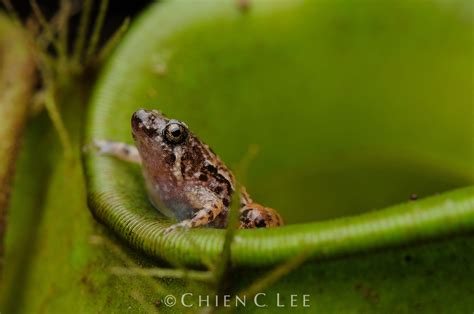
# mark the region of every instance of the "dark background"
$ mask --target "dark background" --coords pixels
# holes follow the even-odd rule
[[[102,41],[109,37],[122,23],[126,17],[133,17],[135,16],[148,5],[155,1],[145,0],[136,0],[132,1],[109,1],[107,13],[104,24],[103,30]],[[23,21],[32,15],[31,5],[29,0],[13,0],[11,3]],[[70,34],[69,39],[74,38],[73,34],[76,30],[80,17],[80,10],[84,1],[77,0],[73,2],[73,9],[74,13],[70,20]],[[44,0],[46,1],[37,0],[37,2],[41,8],[44,15],[50,18],[58,11],[60,0],[51,1]],[[93,17],[97,14],[101,1],[99,0],[95,0],[93,4],[92,16],[91,21],[95,21]],[[3,2],[0,2],[0,8],[3,8]]]

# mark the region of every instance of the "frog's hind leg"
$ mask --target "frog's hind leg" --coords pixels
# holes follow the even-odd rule
[[[118,142],[105,140],[94,140],[90,146],[97,152],[102,155],[107,155],[112,156],[125,161],[140,164],[142,162],[138,151],[136,147],[122,142]]]
[[[282,226],[284,223],[282,218],[277,211],[271,208],[263,206],[259,204],[254,202],[249,195],[245,187],[241,185],[240,194],[240,200],[241,204],[240,215],[240,229],[263,228],[275,227]]]
[[[271,208],[263,206],[257,203],[248,203],[240,209],[240,229],[263,228],[268,228],[282,226],[284,223],[282,218],[277,211]]]

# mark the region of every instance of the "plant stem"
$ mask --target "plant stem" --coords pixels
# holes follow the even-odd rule
[[[86,55],[86,60],[89,60],[93,55],[96,51],[97,46],[99,41],[101,32],[105,18],[109,2],[108,0],[102,0],[100,6],[98,15],[95,21],[95,23],[90,42],[89,43]]]
[[[61,4],[58,16],[59,41],[59,44],[63,53],[62,57],[59,61],[63,67],[67,59],[68,51],[68,43],[69,23],[69,19],[71,12],[71,2],[67,0],[61,0]]]
[[[57,131],[64,149],[66,157],[70,157],[73,155],[72,150],[70,138],[66,128],[59,112],[56,102],[56,90],[53,84],[51,82],[46,89],[45,102],[45,106],[52,121],[54,126]]]
[[[40,24],[44,30],[45,33],[50,43],[52,44],[60,58],[64,58],[64,52],[62,48],[56,39],[55,39],[53,30],[52,30],[51,26],[43,14],[36,0],[30,0],[30,4],[32,8],[34,14]]]
[[[84,48],[85,39],[90,19],[92,6],[92,0],[84,0],[84,3],[80,19],[79,26],[78,34],[75,41],[73,51],[73,55],[72,59],[74,64],[78,67],[81,62],[81,60]]]
[[[221,255],[221,259],[215,270],[215,276],[217,284],[217,294],[219,295],[224,293],[226,288],[225,285],[226,281],[225,278],[231,266],[231,247],[235,234],[237,227],[240,211],[239,212],[240,206],[239,196],[240,194],[240,184],[236,183],[235,191],[231,206],[229,210],[227,226],[223,248]]]
[[[98,53],[94,62],[97,63],[102,63],[109,55],[119,42],[125,33],[127,31],[130,24],[130,18],[127,17],[119,28],[119,29],[116,30],[112,36],[107,42],[100,50]]]
[[[156,277],[161,278],[171,278],[187,280],[187,279],[209,283],[213,282],[214,278],[212,273],[208,271],[185,270],[179,269],[156,268],[122,267],[111,267],[111,272],[117,275],[134,276]]]

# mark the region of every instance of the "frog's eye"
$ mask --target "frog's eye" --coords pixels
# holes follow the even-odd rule
[[[186,128],[183,124],[176,122],[169,122],[165,127],[163,132],[163,136],[165,140],[169,143],[174,144],[179,144],[183,142],[187,137],[188,133]]]

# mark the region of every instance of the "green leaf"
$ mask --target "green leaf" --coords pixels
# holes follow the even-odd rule
[[[332,257],[376,248],[406,244],[474,229],[474,189],[470,187],[434,196],[430,195],[473,183],[472,164],[472,139],[463,135],[473,127],[466,114],[471,108],[470,89],[465,81],[469,74],[456,71],[469,60],[459,49],[473,43],[467,35],[467,22],[453,17],[446,8],[433,4],[396,8],[406,23],[385,15],[380,6],[367,3],[350,12],[348,3],[288,3],[282,7],[266,2],[254,2],[251,12],[243,14],[231,3],[202,2],[191,6],[184,0],[153,6],[136,24],[108,65],[95,92],[89,114],[88,139],[109,139],[131,142],[129,120],[132,112],[141,107],[154,108],[185,121],[230,164],[236,163],[251,143],[261,147],[261,153],[251,167],[248,184],[257,198],[279,209],[289,225],[279,229],[239,231],[232,249],[232,262],[239,266],[269,266],[303,252],[315,257]],[[187,264],[202,265],[205,259],[218,260],[223,244],[223,230],[200,230],[162,235],[169,222],[148,204],[138,169],[111,158],[90,154],[87,159],[90,204],[95,215],[131,245],[159,258]],[[450,29],[431,29],[439,23],[454,22]],[[414,202],[406,202],[413,192],[427,198]],[[454,40],[448,36],[453,30],[465,30]],[[400,27],[414,29],[413,34],[400,34]],[[448,37],[442,48],[436,35]],[[434,34],[420,39],[417,32],[430,32]],[[371,25],[379,25],[379,35]]]
[[[27,119],[29,101],[35,81],[33,56],[27,50],[27,40],[24,32],[5,16],[0,13],[0,116],[4,117],[4,121],[0,125],[0,270],[2,269],[4,252],[3,240],[7,223],[7,211],[11,188],[11,182],[13,177],[16,159],[25,123]]]

